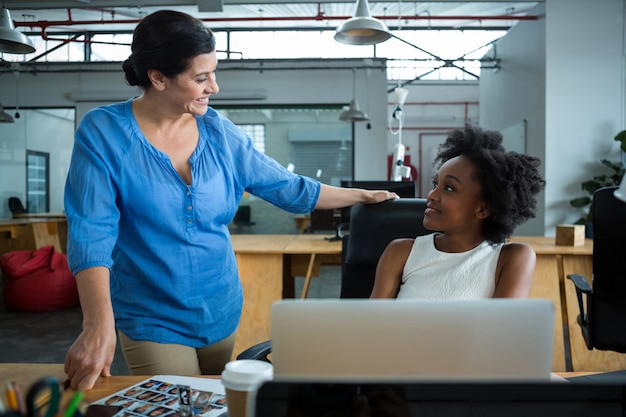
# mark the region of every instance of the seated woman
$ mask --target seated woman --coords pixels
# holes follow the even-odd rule
[[[422,225],[435,233],[413,239],[396,239],[387,246],[377,265],[376,276],[371,298],[416,298],[461,299],[500,297],[529,297],[535,268],[536,256],[531,246],[521,243],[505,243],[516,227],[535,215],[536,196],[546,185],[538,171],[539,159],[531,156],[505,151],[500,133],[469,126],[462,130],[453,131],[441,147],[435,159],[438,169],[433,179],[433,186],[427,197],[427,205]]]

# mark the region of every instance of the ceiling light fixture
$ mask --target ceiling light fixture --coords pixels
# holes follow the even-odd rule
[[[406,149],[402,142],[402,130],[404,122],[404,112],[403,107],[408,94],[408,90],[399,86],[394,90],[395,98],[395,105],[391,114],[391,119],[394,119],[398,121],[398,129],[394,132],[390,120],[389,129],[392,134],[398,136],[398,142],[394,148],[392,180],[395,181],[401,181],[405,178],[410,178],[411,174],[410,166],[404,166],[405,155]]]
[[[353,122],[365,121],[369,120],[369,116],[360,110],[355,98],[355,94],[356,88],[355,89],[356,77],[356,71],[353,67],[352,71],[353,73],[353,92],[352,99],[350,103],[349,109],[342,111],[338,119],[342,121]]]
[[[367,0],[357,0],[355,16],[349,19],[337,28],[334,38],[338,42],[350,45],[371,45],[380,43],[386,41],[391,37],[391,33],[385,24],[371,16],[369,6]]]
[[[5,112],[2,103],[0,103],[0,123],[14,123],[14,120],[12,116]]]
[[[11,18],[9,10],[3,7],[2,8],[2,14],[0,17],[0,52],[18,54],[26,54],[35,52],[36,49],[29,37],[14,28],[14,24]]]

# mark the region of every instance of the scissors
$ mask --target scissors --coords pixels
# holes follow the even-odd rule
[[[26,399],[27,417],[54,417],[58,414],[61,395],[60,385],[57,379],[53,377],[44,377],[36,382],[27,392]]]

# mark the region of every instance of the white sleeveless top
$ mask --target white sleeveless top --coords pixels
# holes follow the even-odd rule
[[[403,272],[402,281],[397,298],[459,299],[492,298],[495,292],[495,277],[496,267],[503,244],[494,244],[484,241],[476,247],[468,251],[460,253],[449,253],[438,251],[435,247],[434,241],[436,233],[424,236],[420,236],[416,238],[406,262]]]

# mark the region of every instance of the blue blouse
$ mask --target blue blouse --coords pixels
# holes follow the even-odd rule
[[[196,117],[199,131],[199,142],[190,159],[193,184],[187,185],[172,166],[168,156],[151,145],[143,135],[132,113],[131,100],[95,108],[85,115],[77,130],[65,191],[65,209],[69,225],[68,242],[68,261],[73,274],[90,267],[103,266],[111,270],[111,294],[117,328],[133,339],[202,347],[224,339],[237,328],[243,305],[243,295],[235,257],[227,227],[233,218],[245,190],[285,210],[295,213],[306,213],[314,210],[320,191],[320,183],[310,178],[295,175],[253,147],[251,140],[231,122],[210,107],[205,115]]]

